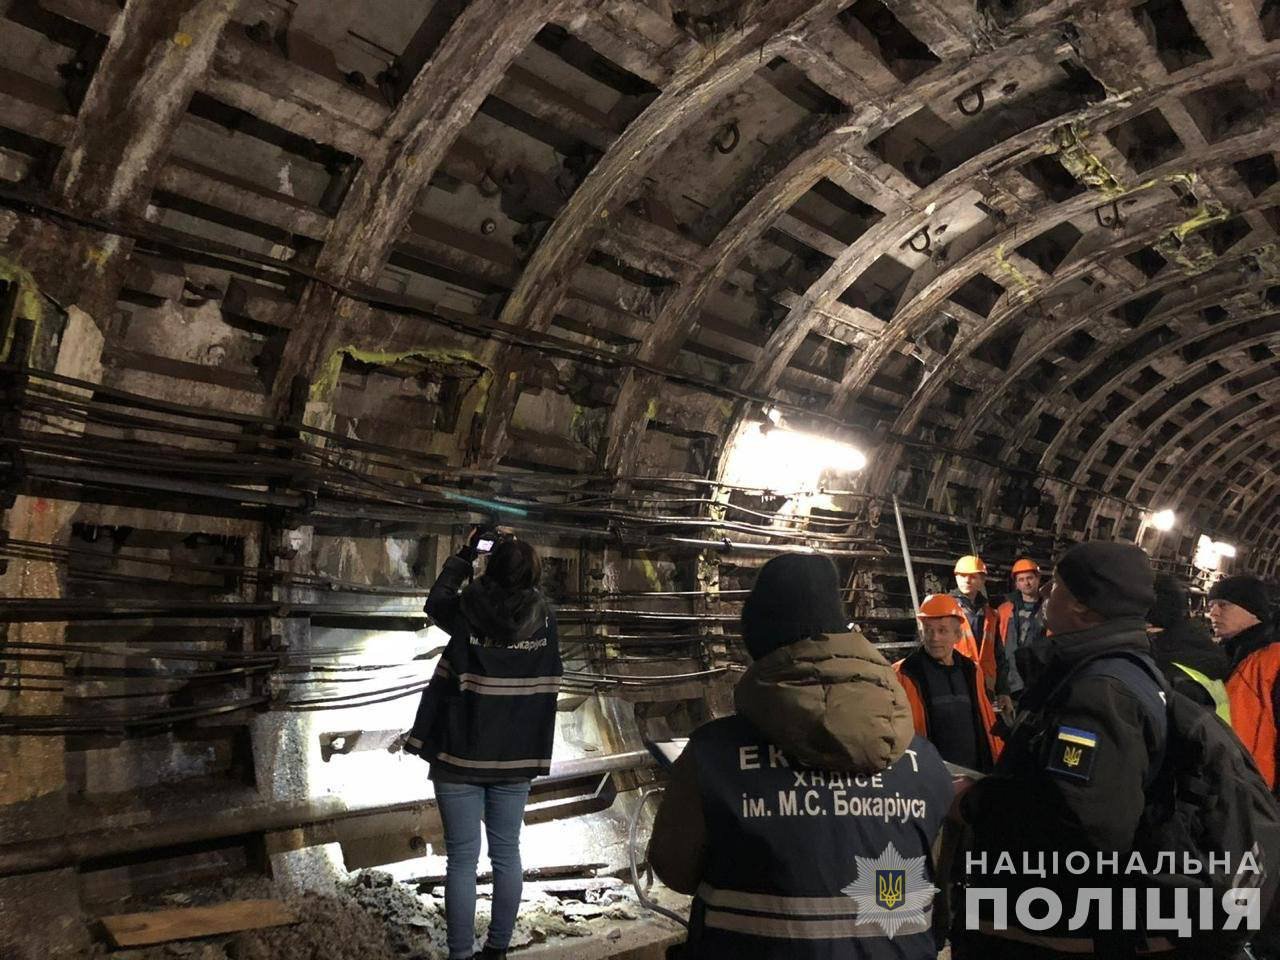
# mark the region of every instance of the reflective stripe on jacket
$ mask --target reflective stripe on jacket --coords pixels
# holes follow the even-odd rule
[[[460,556],[448,559],[431,590],[426,608],[433,621],[451,636],[422,698],[405,749],[431,763],[431,777],[467,783],[483,783],[535,777],[549,773],[556,725],[558,691],[563,670],[554,611],[537,590],[522,591],[519,598],[524,602],[520,623],[503,621],[510,595],[483,578],[460,593],[461,584],[472,574],[472,562]]]
[[[692,904],[690,937],[683,956],[705,960],[722,958],[810,960],[934,960],[939,949],[932,932],[933,868],[931,849],[953,798],[952,780],[935,748],[917,736],[906,753],[884,770],[867,774],[793,767],[785,754],[740,715],[713,721],[695,731],[686,750],[695,762],[706,836],[705,866]]]
[[[1232,722],[1231,704],[1227,686],[1224,681],[1212,679],[1202,672],[1182,663],[1174,662],[1175,666],[1203,688],[1213,701],[1216,713],[1223,722],[1230,726]]]

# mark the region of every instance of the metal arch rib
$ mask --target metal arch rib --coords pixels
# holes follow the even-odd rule
[[[787,38],[833,17],[842,4],[837,0],[769,0],[752,23],[735,35],[715,57],[692,60],[678,68],[664,91],[625,130],[587,176],[549,228],[504,304],[498,321],[540,332],[548,328],[575,272],[585,260],[618,208],[631,196],[643,177],[677,137],[705,113],[722,94],[737,87],[787,44]],[[477,453],[480,462],[494,462],[501,454],[521,384],[521,359],[492,350],[489,358],[496,370]]]
[[[566,5],[566,0],[475,0],[464,9],[382,126],[374,151],[367,155],[329,229],[317,263],[316,271],[342,285],[371,282],[377,276],[413,210],[414,202],[487,95],[502,81],[506,71],[541,27]],[[300,373],[310,378],[341,341],[345,326],[362,311],[327,285],[309,284],[295,307],[293,329],[275,377],[276,398],[286,397],[293,375]]]
[[[1089,466],[1100,456],[1103,448],[1120,427],[1128,423],[1137,413],[1136,404],[1108,425],[1101,436],[1091,445],[1073,479],[1087,474]],[[1187,366],[1173,384],[1179,383],[1204,369],[1210,363],[1244,349],[1250,345],[1271,337],[1264,337],[1242,342],[1202,358]],[[1274,359],[1232,370],[1196,390],[1207,390],[1221,386],[1231,380],[1269,368],[1274,363]],[[1196,399],[1194,393],[1180,399],[1144,429],[1150,434]],[[1110,469],[1101,488],[1107,489],[1114,483],[1135,448],[1131,446],[1126,448],[1124,455]],[[1092,508],[1085,530],[1092,529],[1102,505],[1100,501]],[[1074,488],[1070,488],[1061,508],[1064,512],[1068,510],[1074,497]]]

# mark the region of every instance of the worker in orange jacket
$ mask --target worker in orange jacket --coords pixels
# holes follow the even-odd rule
[[[959,650],[966,631],[965,614],[955,597],[938,593],[925,599],[918,614],[922,641],[919,648],[894,666],[908,699],[916,732],[930,740],[945,760],[963,767],[985,773],[991,770],[1004,744],[993,732],[996,717],[980,671],[974,661]]]
[[[958,649],[966,656],[975,661],[982,672],[988,698],[1007,694],[1007,679],[1004,675],[1003,656],[1000,646],[997,617],[989,604],[985,592],[987,566],[979,556],[967,555],[960,558],[955,565],[954,571],[957,588],[951,595],[959,602],[969,636],[964,639]]]
[[[1240,574],[1217,581],[1209,592],[1208,616],[1217,640],[1231,658],[1232,668],[1226,685],[1231,708],[1231,723],[1274,793],[1280,794],[1280,737],[1277,733],[1277,715],[1280,711],[1280,647],[1273,629],[1273,609],[1265,584],[1256,577]]]
[[[1032,648],[1042,640],[1045,630],[1041,613],[1043,602],[1040,593],[1042,574],[1036,561],[1023,557],[1014,563],[1011,573],[1014,589],[996,610],[998,642],[1003,652],[1003,680],[1001,684],[1007,691],[1011,706],[1015,705],[1024,689],[1029,685],[1027,676],[1028,660],[1033,654]],[[999,708],[1004,712],[1005,704],[997,698]]]

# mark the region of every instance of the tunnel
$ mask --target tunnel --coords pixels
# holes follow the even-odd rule
[[[475,530],[519,538],[536,549],[563,656],[550,770],[532,780],[522,844],[525,884],[512,957],[663,958],[683,941],[690,901],[653,878],[643,848],[668,775],[652,748],[734,712],[734,688],[749,666],[741,612],[761,567],[778,556],[826,557],[834,564],[850,622],[891,662],[915,649],[921,598],[950,591],[958,557],[982,557],[994,606],[1021,558],[1048,574],[1065,551],[1088,540],[1136,545],[1203,610],[1224,575],[1280,576],[1280,3],[1262,0],[0,0],[0,915],[0,957],[443,959],[445,846],[434,785],[406,740],[450,638],[423,607],[438,573]],[[477,879],[483,915],[493,888],[485,856]],[[172,930],[126,921],[171,912]]]

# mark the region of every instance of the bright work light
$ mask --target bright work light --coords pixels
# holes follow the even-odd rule
[[[724,480],[730,483],[785,492],[815,489],[822,472],[851,473],[862,470],[867,464],[866,454],[852,445],[826,437],[773,427],[750,426],[739,434],[727,458]]]

